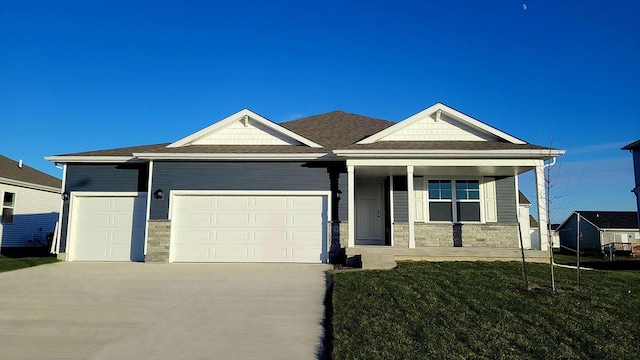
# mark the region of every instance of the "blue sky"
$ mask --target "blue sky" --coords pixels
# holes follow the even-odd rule
[[[634,210],[631,154],[618,149],[640,137],[640,3],[636,1],[395,1],[349,0],[241,1],[21,1],[0,3],[0,122],[3,136],[0,153],[57,176],[62,174],[43,156],[99,149],[174,141],[246,107],[276,122],[340,109],[397,122],[440,101],[528,142],[565,148],[569,153],[560,160],[563,180],[573,191],[555,205],[554,220],[561,221],[571,209]],[[519,180],[525,194],[534,197],[530,175]]]

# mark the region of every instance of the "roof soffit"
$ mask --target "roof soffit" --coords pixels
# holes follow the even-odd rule
[[[525,144],[527,143],[441,103],[438,103],[394,125],[360,141],[356,144],[370,144],[385,141],[491,141],[496,142],[501,141],[516,144]]]
[[[244,109],[197,132],[168,145],[169,148],[181,147],[193,145],[285,145],[308,146],[314,148],[321,148],[322,146],[271,121],[247,109]]]

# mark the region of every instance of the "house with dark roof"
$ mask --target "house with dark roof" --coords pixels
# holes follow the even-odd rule
[[[9,254],[21,252],[27,248],[43,247],[47,245],[47,233],[53,233],[57,222],[61,204],[61,180],[22,163],[0,155],[0,194],[2,201],[2,215],[0,221],[0,251],[4,254]]]
[[[530,144],[439,102],[407,119],[397,122],[337,111],[277,124],[247,108],[174,142],[49,156],[47,160],[64,165],[64,200],[60,231],[55,246],[60,258],[69,260],[176,262],[327,262],[360,259],[365,267],[385,266],[397,259],[516,259],[519,255],[517,174],[535,170],[538,192],[536,209],[543,238],[547,238],[543,177],[544,163],[565,151]],[[527,256],[536,257],[534,249]]]
[[[640,140],[638,140],[625,146],[620,150],[628,150],[632,153],[634,172],[635,183],[635,187],[631,191],[635,194],[636,198],[638,219],[638,223],[640,223]]]
[[[632,211],[574,211],[559,225],[555,232],[560,237],[561,250],[572,252],[577,250],[578,240],[581,253],[601,253],[605,248],[614,244],[619,251],[630,251],[634,244],[640,243],[640,233],[638,229],[637,213]]]

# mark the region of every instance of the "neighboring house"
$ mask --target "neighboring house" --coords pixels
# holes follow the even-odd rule
[[[517,175],[535,169],[537,185],[537,204],[545,204],[543,177],[544,162],[565,152],[530,144],[439,103],[398,123],[337,111],[278,124],[245,109],[175,142],[51,156],[46,159],[64,165],[64,203],[57,251],[67,260],[95,260],[169,262],[324,262],[371,248],[421,255],[426,251],[445,251],[457,258],[486,258],[503,250],[518,253],[517,211],[518,197]],[[542,232],[546,235],[546,215],[542,205],[537,208]]]
[[[640,140],[634,142],[623,147],[622,150],[627,150],[631,151],[633,158],[633,162],[635,182],[635,187],[631,190],[636,196],[638,218],[636,219],[640,225]]]
[[[61,205],[60,195],[61,191],[61,180],[26,165],[19,161],[15,161],[4,156],[0,155],[0,194],[2,201],[2,216],[0,222],[0,246],[2,253],[17,252],[21,249],[46,245],[47,243],[46,234],[54,231]]]
[[[538,226],[536,221],[535,227],[531,222],[533,218],[530,214],[531,203],[522,192],[519,192],[518,209],[518,219],[520,230],[520,236],[522,236],[522,240],[523,248],[528,249],[534,248],[535,249],[539,249],[539,245],[531,235],[533,230]]]
[[[640,233],[638,229],[637,213],[630,211],[575,211],[562,222],[556,231],[560,239],[561,247],[564,250],[570,249],[575,251],[577,248],[578,230],[581,237],[580,244],[580,252],[595,253],[600,253],[605,247],[615,242],[617,250],[624,251],[631,251],[632,244],[640,242]]]
[[[558,231],[560,224],[551,224],[550,228],[551,230],[551,236],[553,248],[560,248],[560,239]]]

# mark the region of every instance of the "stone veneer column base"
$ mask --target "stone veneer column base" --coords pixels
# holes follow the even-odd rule
[[[169,261],[170,240],[171,224],[171,220],[149,220],[148,224],[147,253],[145,257],[145,262],[162,263],[168,263]]]
[[[519,248],[519,241],[517,224],[495,224],[461,224],[462,243],[462,247],[480,247]],[[423,223],[415,222],[415,237],[416,247],[454,247],[454,224],[437,224]],[[394,247],[408,247],[408,223],[394,223]]]

